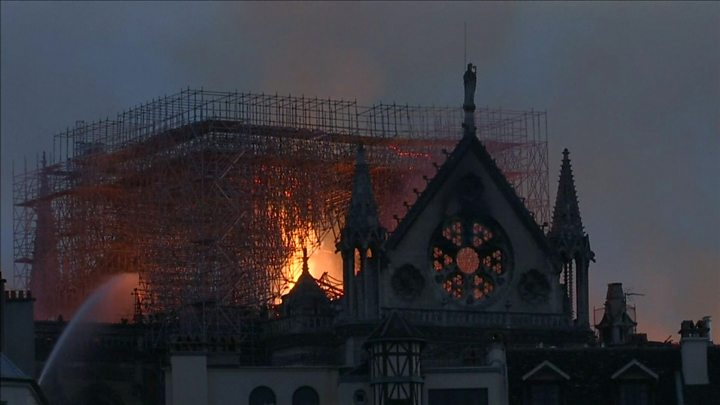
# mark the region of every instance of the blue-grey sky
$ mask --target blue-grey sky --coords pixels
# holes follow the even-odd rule
[[[616,281],[645,296],[635,298],[641,330],[660,340],[677,332],[681,320],[711,315],[720,323],[720,3],[406,3],[244,3],[136,2],[24,3],[3,1],[1,7],[2,199],[0,234],[3,272],[8,278],[12,263],[11,165],[21,166],[24,156],[33,161],[42,150],[52,150],[52,135],[80,120],[91,121],[186,87],[355,99],[366,106],[380,101],[428,105],[460,105],[462,96],[463,24],[468,23],[468,59],[478,65],[477,104],[504,108],[548,110],[552,192],[553,196],[563,147],[570,150],[585,225],[598,261],[591,266],[591,305],[602,306],[607,283]]]

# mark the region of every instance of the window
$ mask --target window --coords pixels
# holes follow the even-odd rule
[[[658,380],[658,375],[651,369],[647,367],[634,358],[611,377],[616,383],[617,390],[616,393],[616,405],[650,405],[654,403],[653,392],[653,388]]]
[[[385,400],[385,404],[390,405],[413,405],[413,403],[412,399],[408,398],[404,399],[396,399],[388,398]]]
[[[86,404],[124,405],[124,403],[121,396],[117,392],[107,385],[103,383],[94,383],[80,392],[80,395],[74,403],[85,405]]]
[[[649,388],[647,384],[639,382],[624,382],[620,384],[619,391],[619,405],[650,405],[650,401]]]
[[[356,405],[367,405],[367,396],[364,390],[360,389],[359,389],[354,392],[353,397],[353,404]]]
[[[435,279],[446,294],[456,300],[469,305],[480,302],[493,295],[507,282],[511,261],[508,240],[497,223],[489,218],[481,219],[459,216],[446,219],[435,232],[430,248],[430,258]]]
[[[538,384],[532,384],[530,385],[527,405],[561,405],[561,398],[560,387],[558,384],[546,383],[542,383]]]
[[[292,399],[292,405],[320,405],[319,397],[316,391],[312,387],[304,386],[297,389],[294,393]]]
[[[359,249],[354,249],[354,259],[353,263],[354,267],[353,273],[354,271],[354,275],[358,275],[361,272],[362,268],[362,260]]]
[[[249,399],[249,405],[276,405],[276,398],[274,392],[269,387],[263,386],[259,386],[254,389],[250,394]]]
[[[429,405],[443,405],[447,404],[460,405],[488,405],[488,394],[487,389],[481,388],[483,389],[476,388],[478,389],[430,389],[428,392]]]

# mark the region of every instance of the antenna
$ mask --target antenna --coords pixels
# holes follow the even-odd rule
[[[645,296],[645,294],[643,293],[635,293],[630,291],[625,293],[624,294],[627,301],[633,301],[631,300],[633,299],[628,297],[637,296]]]
[[[463,70],[467,64],[467,24],[468,23],[464,22],[464,57]]]

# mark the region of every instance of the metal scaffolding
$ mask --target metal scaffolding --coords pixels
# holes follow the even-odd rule
[[[14,175],[14,275],[17,286],[34,290],[37,318],[68,317],[106,276],[127,271],[140,273],[141,287],[137,293],[144,315],[179,332],[208,335],[242,335],[247,316],[275,303],[294,278],[287,265],[302,242],[317,246],[320,240],[341,228],[350,194],[356,144],[365,144],[383,225],[391,231],[445,158],[443,151],[452,149],[461,136],[462,109],[393,105],[358,106],[355,102],[202,90],[186,90],[120,113],[116,118],[89,123],[80,122],[54,138],[54,150],[33,169]],[[477,134],[540,224],[549,219],[546,113],[480,108],[476,112]]]

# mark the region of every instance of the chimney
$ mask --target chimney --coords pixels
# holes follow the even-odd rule
[[[690,320],[686,320],[682,322],[680,331],[681,337],[680,343],[681,347],[682,370],[684,381],[686,385],[700,385],[709,384],[708,370],[707,349],[710,344],[709,331],[709,326],[704,319],[694,323]]]
[[[713,335],[712,334],[711,320],[711,316],[704,316],[702,319],[702,320],[705,324],[706,329],[707,327],[707,333],[709,340],[711,344],[713,343],[712,340]]]
[[[26,374],[31,376],[35,375],[35,347],[34,343],[35,333],[33,316],[34,312],[34,300],[29,292],[22,290],[5,290],[2,302],[2,345],[3,353],[11,360]]]

